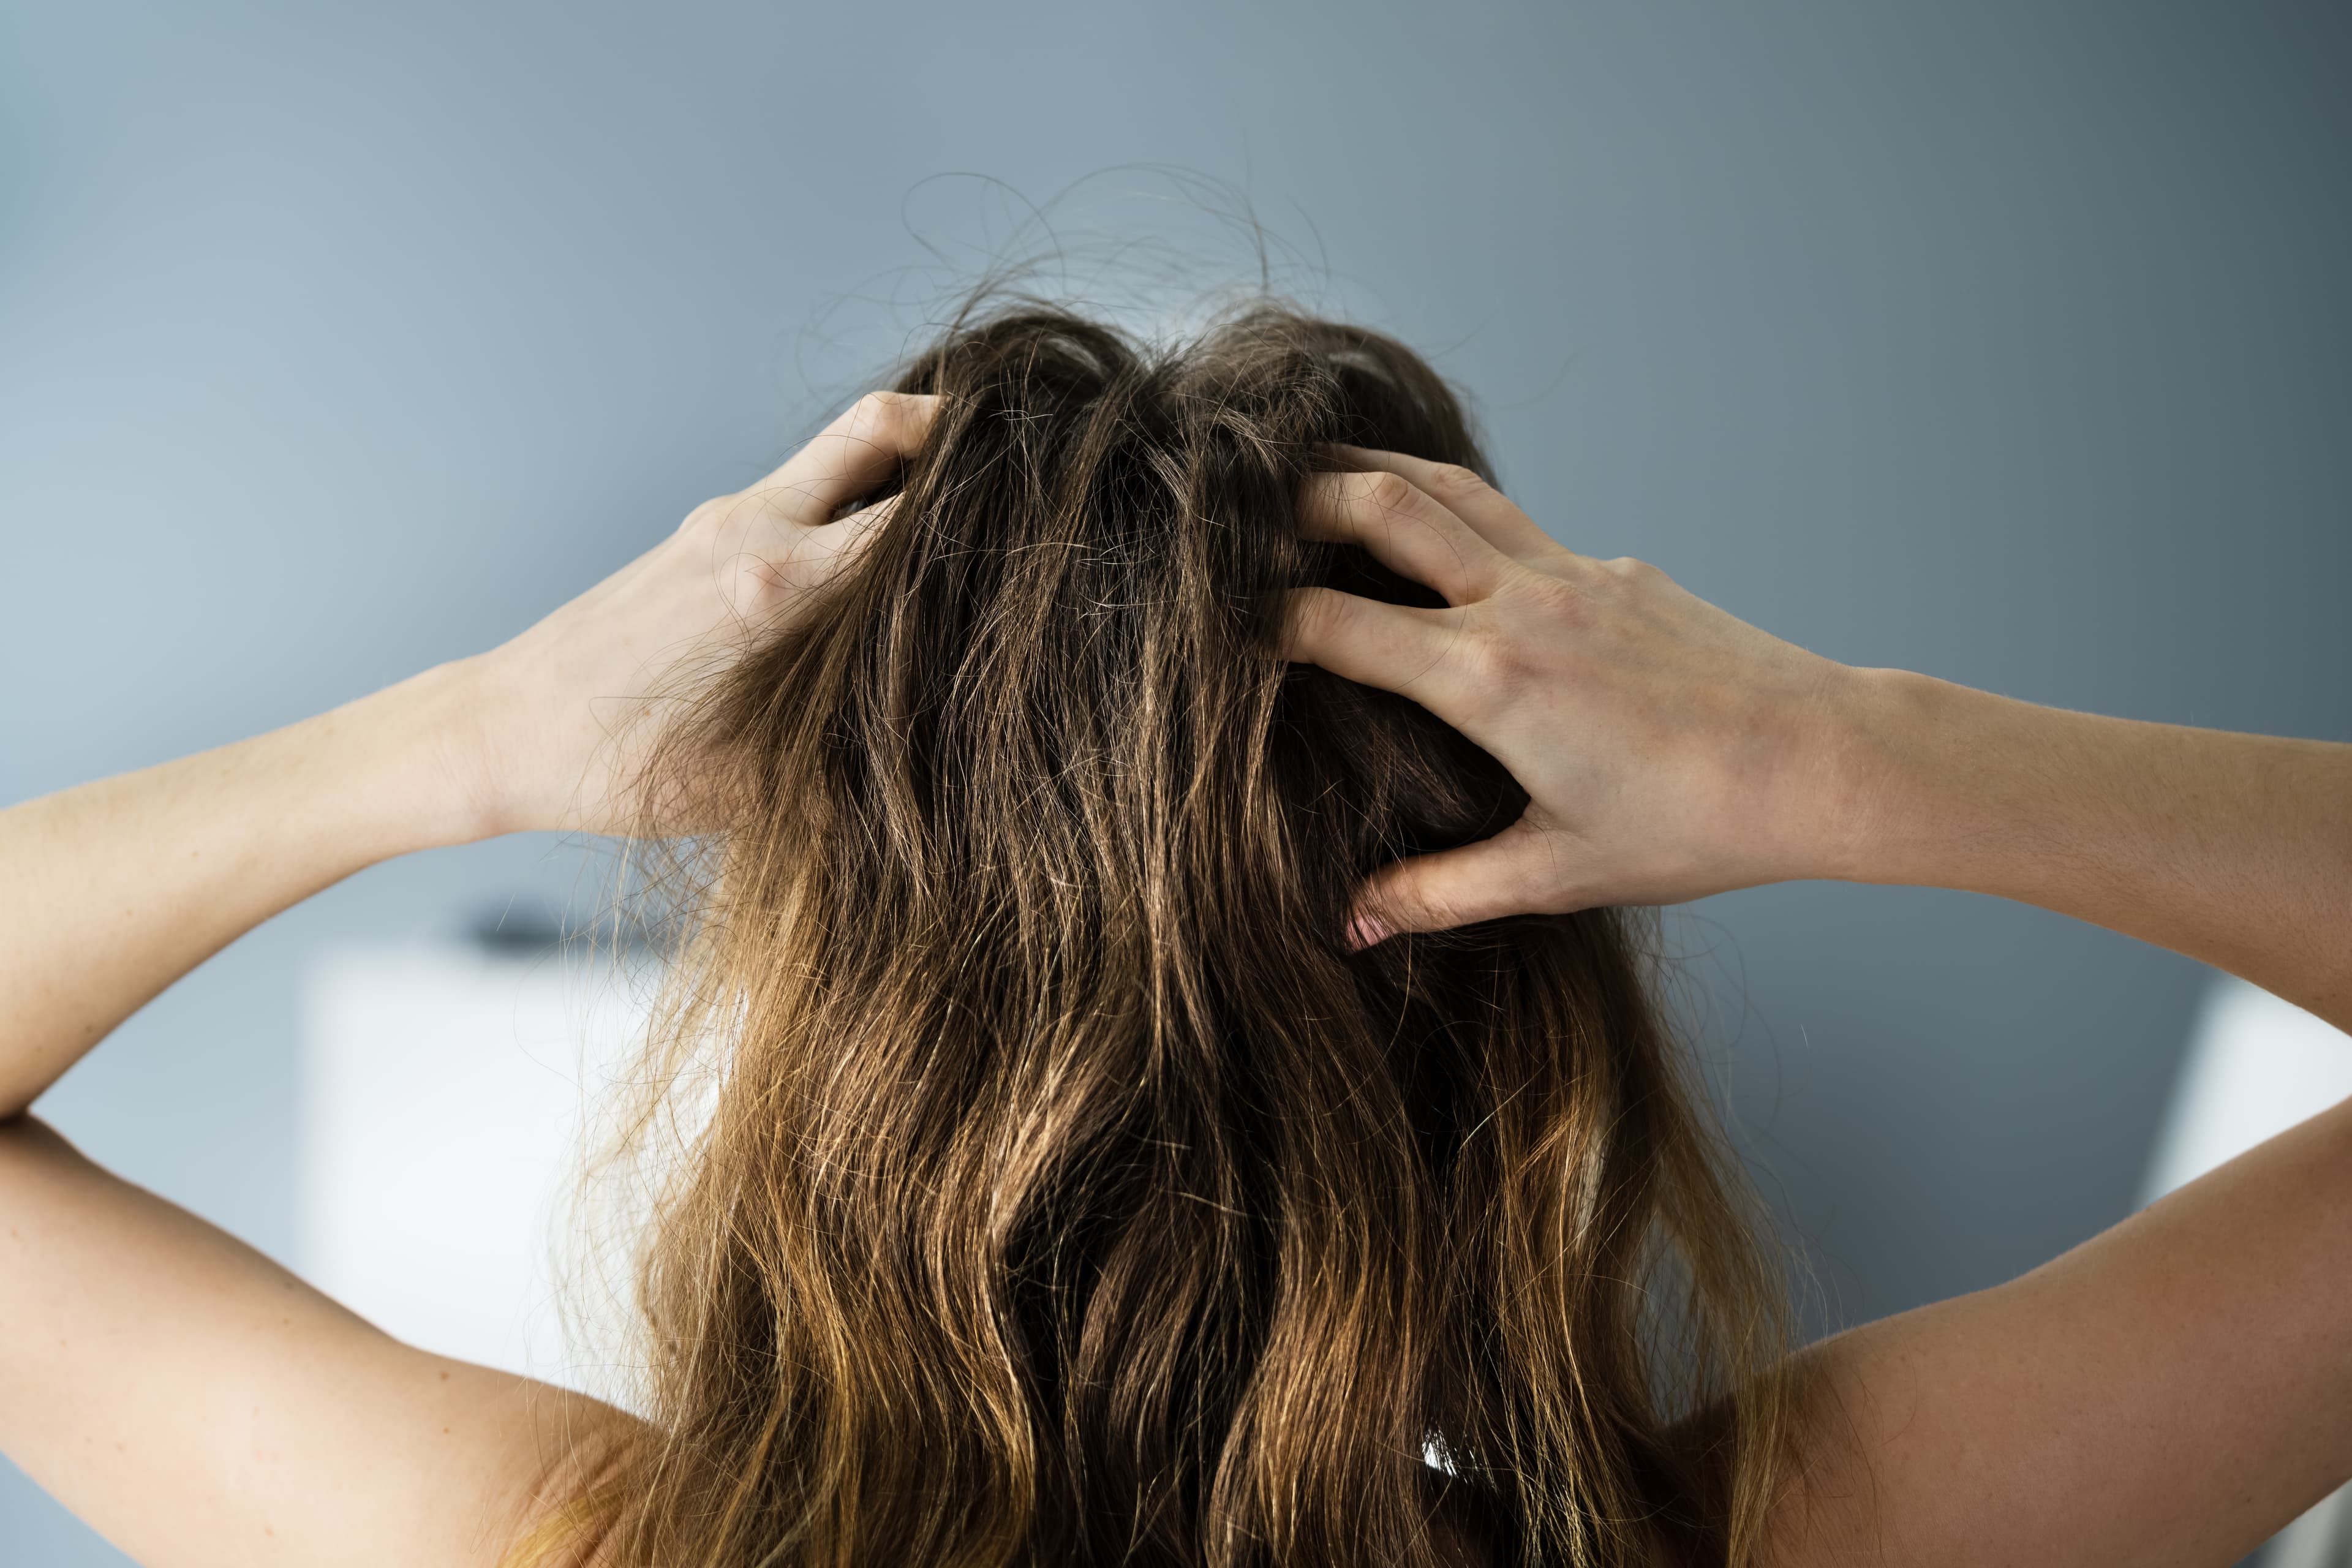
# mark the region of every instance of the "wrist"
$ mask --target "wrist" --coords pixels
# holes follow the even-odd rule
[[[439,665],[321,716],[317,722],[350,735],[349,762],[358,771],[352,786],[387,837],[388,854],[472,842],[508,831],[505,811],[492,790],[484,742],[490,692],[478,659],[467,658]]]
[[[2031,832],[2016,796],[2017,763],[2051,739],[2034,729],[2036,719],[2051,710],[1897,668],[1852,670],[1839,775],[1840,819],[1832,854],[1834,878],[1861,882],[1981,889],[1995,873],[1993,864]]]

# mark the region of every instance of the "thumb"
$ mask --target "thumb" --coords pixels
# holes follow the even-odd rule
[[[1498,835],[1454,848],[1398,860],[1371,876],[1358,894],[1347,935],[1350,948],[1368,947],[1399,932],[1443,930],[1513,914],[1548,911],[1558,906],[1563,884],[1556,837],[1539,830],[1523,818]]]

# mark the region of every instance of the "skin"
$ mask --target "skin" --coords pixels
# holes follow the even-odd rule
[[[1669,901],[1795,877],[1946,886],[2019,899],[2155,942],[2241,975],[2343,1027],[2352,1027],[2352,747],[2132,722],[2035,707],[1899,671],[1847,669],[1743,625],[1639,561],[1594,561],[1564,549],[1473,473],[1392,454],[1350,451],[1307,489],[1301,513],[1310,533],[1356,543],[1444,595],[1449,608],[1422,611],[1311,589],[1296,596],[1286,632],[1289,656],[1413,697],[1507,764],[1532,798],[1524,818],[1493,840],[1393,865],[1368,886],[1353,927],[1359,942],[1513,912]],[[2306,1121],[2018,1280],[1853,1330],[1806,1351],[1796,1451],[1804,1473],[1773,1519],[1764,1556],[1772,1563],[2228,1565],[2352,1475],[2352,1100]]]
[[[865,538],[880,508],[834,521],[920,440],[929,400],[868,398],[759,486],[705,504],[649,554],[509,643],[272,734],[0,812],[0,1449],[143,1563],[484,1564],[630,1439],[630,1418],[594,1401],[399,1345],[226,1235],[85,1162],[26,1110],[71,1063],[180,975],[269,915],[383,858],[516,830],[631,827],[630,768],[665,714],[660,676],[790,617]],[[1449,609],[1418,611],[1311,589],[1290,606],[1284,652],[1420,700],[1507,763],[1532,799],[1526,819],[1489,842],[1393,866],[1365,889],[1357,941],[1512,912],[1677,900],[1792,877],[1937,884],[2019,898],[2155,941],[2233,971],[2345,1026],[2352,1004],[2352,748],[2140,724],[2032,707],[1900,672],[1846,669],[1738,623],[1642,563],[1575,555],[1471,474],[1389,454],[1346,450],[1300,497],[1307,531],[1357,543],[1444,595]],[[2352,1105],[2321,1114],[2019,1281],[1860,1328],[1807,1350],[1794,1485],[1767,1532],[1771,1563],[2226,1564],[2352,1472]],[[659,828],[686,829],[722,806],[690,797]]]
[[[650,552],[495,651],[436,669],[311,720],[247,742],[17,805],[0,820],[0,1450],[107,1537],[150,1568],[492,1565],[548,1503],[601,1471],[629,1436],[630,1418],[593,1400],[400,1344],[216,1228],[98,1168],[26,1110],[74,1061],[175,979],[261,921],[370,864],[413,850],[528,829],[616,830],[633,824],[625,783],[663,710],[658,677],[680,662],[725,657],[761,627],[788,618],[856,549],[884,509],[834,521],[835,513],[889,474],[927,428],[931,400],[872,396],[755,486],[703,504]],[[711,804],[687,799],[663,828],[687,829]]]

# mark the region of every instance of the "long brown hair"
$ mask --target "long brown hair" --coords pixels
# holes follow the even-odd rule
[[[1526,1563],[1615,1563],[1744,1559],[1770,1483],[1784,1290],[1742,1184],[1653,997],[1644,917],[1615,910],[1508,920],[1351,951],[1342,936],[1352,889],[1381,863],[1501,829],[1526,798],[1494,760],[1410,701],[1273,657],[1281,592],[1308,583],[1433,604],[1359,552],[1300,540],[1294,496],[1335,441],[1486,469],[1456,396],[1392,338],[1258,301],[1178,345],[1151,343],[1049,303],[998,300],[962,316],[896,381],[944,402],[870,547],[814,613],[713,679],[658,758],[655,780],[728,758],[740,809],[714,839],[656,1037],[657,1084],[722,1042],[709,1118],[648,1232],[640,1283],[651,1366],[649,1433],[612,1490],[611,1559],[667,1568]]]

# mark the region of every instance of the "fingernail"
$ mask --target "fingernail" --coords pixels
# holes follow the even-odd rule
[[[1347,940],[1351,950],[1360,950],[1378,943],[1393,933],[1392,929],[1374,912],[1360,910],[1351,918],[1347,932]]]

